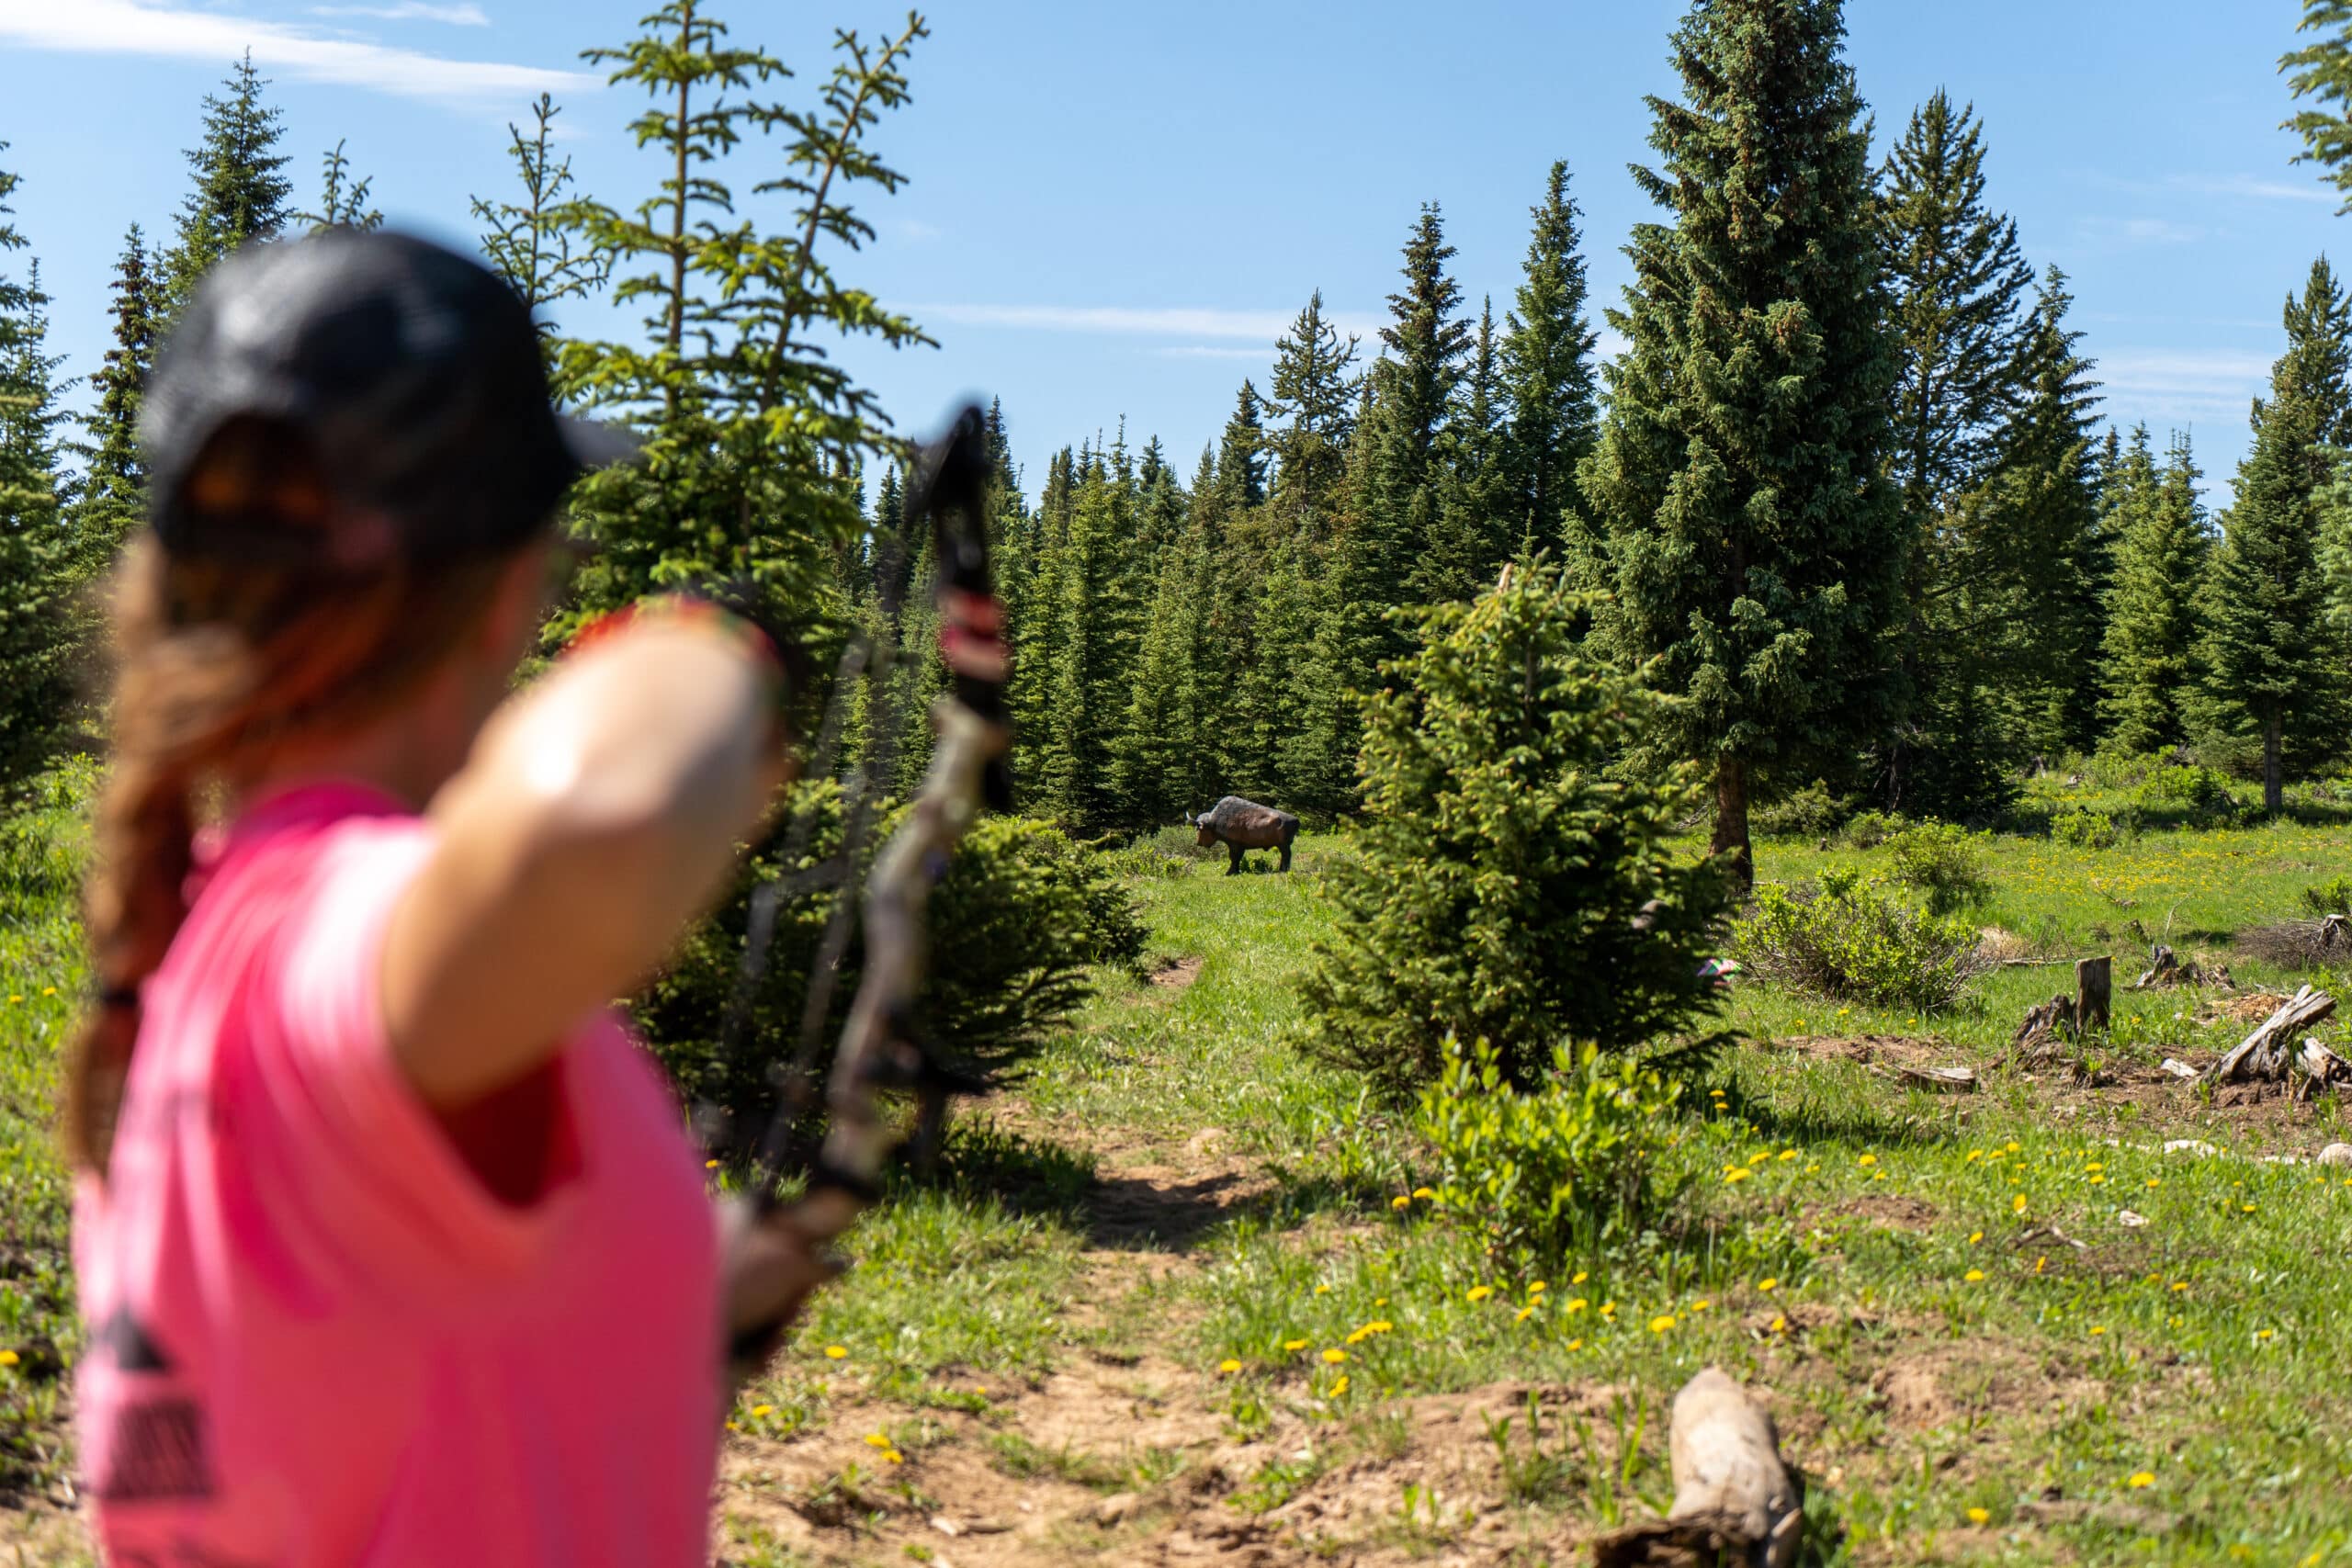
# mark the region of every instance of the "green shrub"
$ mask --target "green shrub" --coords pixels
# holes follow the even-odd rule
[[[1331,869],[1339,919],[1306,982],[1309,1052],[1364,1075],[1379,1091],[1401,1099],[1440,1076],[1447,1036],[1494,1040],[1503,1078],[1525,1088],[1550,1069],[1554,1043],[1573,1038],[1611,1052],[1684,1029],[1720,1004],[1699,968],[1724,905],[1724,881],[1713,863],[1691,863],[1678,844],[1677,825],[1699,801],[1695,772],[1686,765],[1611,778],[1606,769],[1634,745],[1663,699],[1585,653],[1576,636],[1589,603],[1543,564],[1510,573],[1476,600],[1427,612],[1420,652],[1386,669],[1386,690],[1367,699],[1361,768],[1366,807],[1354,861]]]
[[[2080,849],[2100,850],[2113,847],[2129,835],[2129,817],[2123,825],[2109,813],[2082,806],[2069,806],[2053,814],[2050,823],[2051,837],[2058,843]]]
[[[1818,781],[1753,813],[1750,826],[1758,834],[1816,838],[1835,832],[1846,818],[1848,803],[1832,796],[1824,782]]]
[[[1939,915],[1982,900],[1992,891],[1983,871],[1983,846],[1989,841],[1990,833],[1973,833],[1951,824],[1927,823],[1903,829],[1885,840],[1893,858],[1894,880],[1925,893],[1930,911]]]
[[[1753,908],[1734,927],[1732,945],[1738,961],[1759,977],[1826,997],[1929,1011],[1950,1008],[1985,964],[1978,954],[1979,931],[1964,919],[1916,910],[1882,878],[1850,871],[1826,872],[1817,886],[1760,885]]]
[[[2323,918],[2331,914],[2352,914],[2352,875],[2341,875],[2330,881],[2303,889],[2301,895],[2301,904],[2313,918]]]
[[[1589,1256],[1608,1242],[1637,1227],[1650,1201],[1655,1160],[1680,1089],[1627,1055],[1605,1057],[1594,1047],[1553,1046],[1548,1071],[1532,1089],[1513,1087],[1501,1055],[1483,1038],[1465,1050],[1451,1038],[1443,1043],[1440,1076],[1420,1093],[1417,1124],[1436,1156],[1435,1204],[1450,1218],[1479,1227],[1496,1258],[1522,1270],[1547,1267],[1568,1255]]]
[[[929,959],[916,1021],[952,1055],[986,1072],[1001,1072],[1026,1055],[1085,998],[1092,965],[1139,966],[1147,938],[1131,897],[1099,854],[1084,851],[1050,825],[1024,818],[989,818],[974,825],[928,899]],[[717,913],[687,934],[670,965],[632,1001],[634,1019],[684,1096],[763,1120],[775,1096],[768,1069],[796,1052],[811,972],[837,889],[820,891],[780,908],[765,973],[748,1003],[745,1027],[731,1051],[721,1041],[726,1008],[737,984],[752,888],[774,875],[786,829],[751,858],[733,895]],[[796,804],[815,816],[808,847],[792,871],[809,872],[837,856],[841,831],[838,791],[829,784],[804,787]],[[841,967],[823,1032],[822,1070],[860,977],[861,944],[853,942]],[[898,820],[896,812],[870,833],[863,859],[868,863]]]
[[[1864,850],[1876,848],[1891,837],[1904,830],[1908,825],[1901,816],[1872,810],[1858,814],[1847,823],[1844,831],[1845,840],[1855,848]]]
[[[2201,813],[2233,808],[2236,800],[2222,774],[2207,766],[2170,764],[2154,768],[2139,785],[2136,795],[2143,804],[2164,806],[2186,806]]]

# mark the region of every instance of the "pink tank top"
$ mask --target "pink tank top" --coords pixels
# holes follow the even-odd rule
[[[609,1015],[585,1021],[557,1059],[552,1093],[562,1157],[538,1197],[518,1207],[495,1198],[390,1060],[378,991],[386,916],[433,846],[432,827],[373,791],[325,784],[287,794],[249,813],[206,860],[201,892],[145,998],[142,1029],[106,1184],[85,1177],[77,1194],[74,1252],[88,1339],[76,1377],[83,1470],[102,1544],[114,1564],[283,1568],[400,1564],[702,1565],[720,1422],[716,1223],[693,1149],[659,1071]]]

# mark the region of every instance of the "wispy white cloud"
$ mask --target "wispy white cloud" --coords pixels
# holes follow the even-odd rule
[[[1295,311],[1236,310],[1218,308],[1026,305],[967,303],[929,303],[906,307],[919,321],[972,327],[1142,337],[1174,337],[1247,340],[1270,346],[1291,328]],[[1335,314],[1329,316],[1339,331],[1372,340],[1376,324],[1370,320]]]
[[[2166,182],[2172,187],[2199,194],[2267,200],[2286,200],[2334,205],[2340,199],[2339,194],[2314,182],[2304,184],[2249,175],[2175,175]]]
[[[2121,218],[2089,216],[2077,220],[2080,231],[2095,242],[2132,244],[2170,244],[2192,243],[2204,238],[2207,231],[2202,226],[2155,217]]]
[[[899,237],[912,243],[927,243],[943,237],[944,231],[936,225],[910,216],[891,218],[888,225]]]
[[[462,27],[489,27],[491,18],[476,4],[435,4],[424,0],[396,0],[390,4],[312,6],[307,14],[325,17],[357,17],[393,21],[425,21]]]
[[[1185,344],[1160,347],[1156,352],[1165,357],[1248,360],[1264,362],[1272,357],[1272,347],[1270,344],[1261,347]]]
[[[516,99],[544,91],[571,93],[597,88],[601,79],[590,73],[501,62],[454,60],[414,51],[347,39],[322,37],[299,27],[219,12],[125,0],[0,0],[0,40],[24,48],[74,53],[115,53],[222,62],[252,49],[257,66],[290,76],[413,97],[444,100],[499,96]]]
[[[2199,350],[2128,348],[2099,353],[2096,373],[2103,385],[2109,409],[2118,419],[2199,417],[2244,419],[2250,400],[2267,386],[2273,356],[2257,351],[2233,349]]]

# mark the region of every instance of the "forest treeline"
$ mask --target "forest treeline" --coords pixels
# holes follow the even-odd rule
[[[2037,759],[2181,747],[2281,789],[2341,760],[2352,702],[2352,306],[2324,257],[2285,299],[2283,341],[2227,511],[2208,514],[2190,444],[2106,405],[2061,272],[2035,266],[1991,185],[1991,133],[1971,107],[1939,91],[1875,158],[1836,0],[1706,0],[1671,35],[1680,96],[1651,99],[1653,163],[1633,175],[1661,213],[1625,239],[1634,277],[1615,307],[1595,312],[1571,163],[1534,164],[1525,263],[1509,299],[1465,299],[1437,201],[1411,215],[1376,343],[1340,333],[1314,292],[1205,451],[1182,456],[1117,421],[1024,473],[995,408],[993,525],[1014,648],[1021,805],[1085,835],[1148,827],[1238,792],[1322,819],[1355,809],[1363,694],[1416,643],[1416,610],[1472,595],[1510,558],[1544,553],[1590,593],[1586,644],[1672,698],[1622,766],[1694,759],[1713,775],[1717,848],[1745,850],[1749,809],[1810,788],[1920,817],[1995,816]],[[854,627],[905,653],[899,687],[850,704],[851,751],[889,749],[902,782],[922,763],[922,695],[933,689],[924,539],[904,519],[903,444],[824,346],[846,332],[908,347],[931,340],[842,274],[874,231],[851,203],[899,188],[871,134],[904,96],[922,18],[879,40],[844,32],[830,74],[801,102],[782,100],[783,62],[734,42],[705,0],[672,0],[633,41],[588,53],[641,94],[647,189],[615,206],[578,190],[549,142],[550,102],[512,137],[515,189],[474,200],[483,253],[551,322],[571,302],[605,295],[641,311],[641,331],[616,341],[548,333],[548,361],[567,399],[646,434],[645,459],[582,482],[571,523],[600,546],[556,626],[654,587],[715,574],[758,583],[821,644]],[[161,243],[132,227],[115,281],[114,337],[85,417],[66,420],[37,266],[0,278],[0,765],[17,777],[73,739],[89,596],[142,505],[134,429],[141,377],[193,281],[237,243],[379,220],[341,145],[325,155],[316,211],[296,211],[277,116],[248,60],[205,105],[187,200]],[[2297,89],[2329,102],[2345,19],[2322,16],[2324,39],[2292,58]],[[773,233],[737,215],[729,178],[791,209]],[[2297,123],[2323,162],[2343,121],[2314,110]],[[4,209],[17,176],[0,173],[0,249],[24,249]],[[1624,347],[1600,356],[1597,313]]]

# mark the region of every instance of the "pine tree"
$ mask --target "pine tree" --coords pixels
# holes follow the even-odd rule
[[[2297,131],[2304,145],[2293,162],[2320,164],[2326,171],[2326,179],[2346,197],[2338,212],[2352,212],[2352,0],[2302,0],[2302,14],[2297,31],[2321,35],[2312,42],[2280,58],[2279,68],[2288,73],[2292,97],[2310,97],[2335,109],[2311,108],[2291,116],[2281,127]]]
[[[1271,498],[1285,526],[1301,529],[1319,538],[1326,536],[1345,476],[1347,447],[1352,436],[1357,378],[1351,374],[1360,341],[1351,334],[1342,341],[1335,325],[1323,314],[1323,297],[1317,288],[1285,336],[1278,340],[1267,414],[1283,423],[1271,433],[1267,443],[1274,462]]]
[[[1036,745],[1036,806],[1073,831],[1098,832],[1128,818],[1114,764],[1123,721],[1133,694],[1133,658],[1136,627],[1132,580],[1136,501],[1132,467],[1122,443],[1109,452],[1082,455],[1064,530],[1051,544],[1040,567],[1037,614],[1049,623],[1045,699]]]
[[[2301,299],[2290,298],[2284,311],[2289,350],[2274,366],[2270,397],[2254,405],[2255,446],[2242,464],[2209,584],[2204,642],[2205,694],[2223,728],[2260,739],[2266,808],[2281,810],[2287,747],[2337,750],[2334,736],[2345,709],[2345,645],[2328,620],[2319,566],[2319,496],[2331,460],[2321,446],[2339,438],[2352,404],[2345,385],[2348,331],[2352,325],[2344,297],[2324,258],[2314,265]]]
[[[532,308],[544,344],[551,348],[556,328],[547,314],[565,300],[588,296],[602,288],[610,271],[608,258],[597,250],[575,244],[574,235],[559,218],[566,191],[573,183],[570,158],[556,160],[550,149],[552,125],[561,109],[543,92],[532,107],[536,129],[528,138],[510,121],[510,149],[525,199],[519,202],[493,202],[480,197],[470,198],[470,212],[484,226],[479,243],[484,257]]]
[[[322,157],[322,196],[318,211],[295,214],[292,221],[307,224],[312,233],[341,228],[370,232],[381,227],[384,214],[368,204],[373,177],[354,178],[351,164],[345,152],[345,141],[340,141]]]
[[[1372,462],[1361,504],[1364,532],[1361,591],[1383,606],[1407,604],[1413,593],[1413,572],[1438,526],[1442,475],[1440,438],[1451,415],[1472,328],[1455,316],[1462,291],[1444,265],[1456,253],[1445,241],[1438,204],[1425,203],[1403,251],[1404,288],[1388,298],[1393,320],[1380,330],[1386,354],[1372,367]],[[1384,653],[1402,653],[1407,638],[1401,628],[1390,626],[1384,635]]]
[[[1894,694],[1887,644],[1899,618],[1903,529],[1899,497],[1885,478],[1894,361],[1872,220],[1867,122],[1841,50],[1842,29],[1837,0],[1701,0],[1673,36],[1688,102],[1650,99],[1663,173],[1637,168],[1637,182],[1677,222],[1636,226],[1629,250],[1636,272],[1624,310],[1610,316],[1631,347],[1609,373],[1611,400],[1599,446],[1580,475],[1596,518],[1599,575],[1615,590],[1595,629],[1629,666],[1657,660],[1656,679],[1679,696],[1651,742],[1669,757],[1697,759],[1714,775],[1714,851],[1731,857],[1737,881],[1752,876],[1747,812],[1751,779],[1760,768],[1804,778],[1843,765],[1885,726]]]
[[[1568,164],[1559,160],[1551,165],[1544,200],[1532,209],[1533,226],[1521,282],[1506,321],[1502,353],[1508,426],[1505,452],[1510,479],[1513,529],[1546,540],[1556,535],[1564,511],[1577,504],[1576,472],[1594,443],[1597,421],[1592,353],[1597,338],[1586,317],[1587,276],[1577,224],[1580,209],[1568,194]]]
[[[73,496],[61,468],[58,433],[66,417],[58,405],[57,370],[63,358],[48,351],[44,295],[36,264],[22,281],[0,272],[0,787],[14,787],[51,758],[74,712],[72,586],[62,519]],[[0,169],[0,256],[26,248],[26,241],[9,219],[18,175]]]
[[[2109,744],[2126,754],[2143,754],[2182,743],[2188,732],[2183,707],[2198,671],[2199,590],[2211,544],[2195,483],[2199,477],[2187,435],[2177,434],[2161,470],[2151,457],[2147,430],[2140,425],[2125,448],[2112,486],[2117,492],[2114,585],[2108,603],[2105,636],[2106,698],[2102,712],[2109,728]]]
[[[855,250],[873,235],[849,201],[861,186],[892,193],[903,181],[866,146],[879,116],[906,101],[905,61],[926,29],[919,17],[879,44],[847,30],[836,35],[834,66],[811,109],[761,98],[762,89],[791,74],[772,53],[733,46],[701,0],[669,0],[626,46],[587,51],[586,59],[616,63],[610,82],[641,89],[652,101],[631,127],[638,146],[660,154],[653,192],[628,211],[586,200],[565,203],[553,219],[585,251],[609,259],[618,277],[613,298],[645,310],[639,341],[565,340],[558,346],[561,382],[579,404],[639,422],[647,436],[638,461],[590,474],[574,492],[573,521],[599,547],[550,635],[564,636],[578,617],[678,582],[714,578],[755,585],[779,619],[830,619],[842,608],[832,597],[835,553],[864,526],[851,476],[865,457],[891,449],[893,439],[872,393],[854,381],[832,349],[837,333],[872,338],[893,349],[932,340],[837,274],[821,249]],[[727,158],[752,136],[779,138],[782,170],[747,194],[784,197],[790,226],[773,234],[739,217]]]
[[[167,316],[175,317],[202,276],[220,259],[247,242],[277,238],[289,219],[286,204],[292,187],[282,172],[289,159],[277,150],[282,131],[282,112],[264,102],[263,90],[270,84],[254,70],[249,50],[223,82],[226,96],[207,96],[200,141],[185,153],[196,181],[177,220],[176,239],[163,265]]]
[[[1442,465],[1436,525],[1408,577],[1414,601],[1425,604],[1469,598],[1491,583],[1500,564],[1531,537],[1510,498],[1511,481],[1504,464],[1503,403],[1490,299],[1484,304],[1454,412],[1442,435]]]
[[[137,439],[138,419],[157,343],[155,284],[141,229],[135,223],[129,229],[112,285],[113,343],[92,380],[97,394],[94,408],[85,419],[85,441],[78,446],[85,475],[73,525],[77,576],[88,581],[107,569],[125,536],[145,511],[145,477]]]

